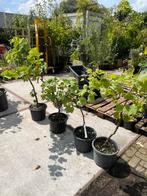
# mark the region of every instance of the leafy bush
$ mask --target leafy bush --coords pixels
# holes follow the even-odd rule
[[[76,81],[72,79],[60,79],[56,77],[53,77],[42,83],[42,98],[48,101],[51,101],[58,110],[58,112],[60,112],[62,107],[64,108],[66,112],[73,112],[74,108],[74,105],[73,100],[75,97],[78,89]]]
[[[24,80],[22,81],[29,81],[32,87],[31,96],[35,99],[33,100],[35,105],[38,104],[37,91],[36,93],[35,87],[32,81],[33,80],[38,80],[43,73],[46,69],[46,65],[41,57],[42,54],[38,52],[37,48],[30,48],[27,40],[23,38],[14,37],[11,41],[12,48],[6,53],[6,57],[5,57],[7,62],[15,66],[12,70],[8,70],[4,71],[1,75],[6,78],[9,79],[13,78],[17,79],[20,78]]]
[[[144,106],[146,103],[147,87],[146,89],[147,84],[146,82],[147,80],[139,80],[138,75],[134,76],[132,70],[125,71],[120,75],[112,74],[105,72],[101,74],[99,70],[92,72],[92,70],[89,70],[89,76],[88,81],[89,79],[89,85],[85,85],[84,89],[89,89],[89,94],[91,94],[89,98],[92,101],[94,97],[94,89],[100,90],[102,98],[111,98],[115,106],[115,110],[114,115],[118,123],[113,133],[109,136],[107,141],[115,134],[119,127],[122,120],[129,121],[131,121],[135,119],[143,112]],[[120,104],[120,99],[124,101],[123,104],[121,102]]]

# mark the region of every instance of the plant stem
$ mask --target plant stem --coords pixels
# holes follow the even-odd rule
[[[115,135],[115,134],[117,131],[120,125],[121,121],[121,120],[120,118],[119,122],[118,122],[116,127],[113,133],[107,138],[106,143],[110,140],[113,135]]]
[[[61,112],[61,108],[59,106],[58,111],[59,114]]]
[[[37,94],[37,93],[35,89],[34,85],[30,78],[28,78],[29,81],[33,89],[34,94],[36,103],[37,103],[37,107],[39,103],[38,101]]]
[[[85,124],[85,118],[82,108],[80,108],[81,113],[82,115],[83,121],[83,125],[85,138],[88,138],[87,132]]]
[[[123,120],[123,112],[124,111],[120,112],[120,118],[114,131],[107,139],[103,145],[101,147],[105,146],[111,138],[114,134],[115,135],[120,125],[122,120]],[[124,104],[124,108],[128,102],[128,100],[126,100]],[[133,90],[131,89],[129,92],[130,92]]]

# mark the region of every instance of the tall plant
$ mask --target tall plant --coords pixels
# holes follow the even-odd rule
[[[91,103],[95,100],[95,96],[97,95],[95,91],[95,89],[99,89],[100,88],[100,84],[101,84],[99,79],[98,79],[102,74],[103,76],[103,71],[99,70],[97,70],[94,72],[90,69],[88,69],[87,72],[89,74],[88,81],[88,85],[84,85],[82,89],[77,89],[76,95],[73,100],[73,101],[75,105],[75,106],[79,108],[82,116],[83,123],[82,127],[83,125],[84,134],[85,138],[88,138],[86,124],[85,116],[83,110],[83,108],[86,104]]]
[[[115,117],[117,121],[117,125],[113,133],[109,136],[107,141],[116,133],[119,127],[122,120],[128,121],[136,119],[143,111],[143,109],[145,102],[145,97],[146,91],[144,87],[145,83],[139,81],[137,76],[134,76],[132,70],[126,71],[121,74],[122,75],[111,74],[104,72],[101,75],[98,69],[95,72],[89,71],[89,86],[85,87],[89,89],[92,95],[91,97],[93,100],[93,96],[94,90],[95,88],[101,92],[101,96],[105,98],[111,98],[113,103],[114,103],[115,107],[114,117]],[[122,103],[120,103],[120,99],[122,99],[125,101]]]
[[[33,83],[33,80],[38,80],[43,73],[46,69],[46,65],[41,57],[42,54],[38,52],[37,48],[30,48],[27,40],[23,38],[14,37],[10,42],[12,47],[6,54],[5,58],[8,63],[11,64],[15,66],[16,67],[11,70],[7,70],[2,73],[2,76],[8,79],[14,78],[16,79],[20,78],[24,80],[22,81],[29,81],[32,87],[32,91],[30,92],[31,96],[35,99],[33,101],[36,106],[38,106],[38,100],[37,93],[35,87]]]

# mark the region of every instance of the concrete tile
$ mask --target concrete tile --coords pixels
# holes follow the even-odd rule
[[[145,155],[147,155],[147,149],[141,148],[140,147],[139,152]]]
[[[137,150],[135,148],[131,147],[126,151],[126,155],[129,157],[133,157],[133,156],[136,152]]]
[[[141,161],[140,163],[140,167],[141,166],[147,169],[147,162],[145,161]]]
[[[136,171],[140,173],[144,173],[145,171],[145,170],[142,166],[138,165],[136,168]]]
[[[47,196],[72,196],[90,180],[93,176],[102,171],[100,167],[96,166],[93,160],[92,152],[87,154],[77,154],[74,145],[73,136],[72,132],[74,127],[81,125],[81,118],[78,110],[76,109],[74,113],[69,116],[68,124],[70,125],[64,134],[56,135],[50,133],[49,129],[48,118],[39,123],[32,121],[28,110],[24,111],[19,114],[14,114],[0,119],[0,123],[4,124],[3,120],[8,123],[6,128],[5,128],[0,136],[0,174],[1,178],[0,183],[0,195],[5,196],[42,196],[40,195]],[[86,116],[87,125],[94,127],[97,132],[97,135],[109,135],[116,126],[112,123],[101,119],[89,113]],[[121,150],[127,146],[132,141],[136,138],[136,134],[124,129],[120,128],[117,134],[114,138],[118,143]],[[48,111],[51,113],[57,110],[50,104],[48,104]],[[37,170],[33,169],[38,165],[42,166]],[[35,138],[41,138],[36,141]]]
[[[27,102],[23,100],[18,97],[17,97],[11,93],[9,92],[7,92],[8,108],[8,109],[2,112],[0,112],[0,117],[5,116],[10,114],[15,113],[23,109],[28,108],[30,104]]]
[[[11,92],[11,90],[13,94],[14,93],[19,96],[26,100],[26,101],[30,101],[28,102],[33,103],[33,100],[30,94],[30,93],[32,90],[32,88],[29,82],[25,82],[21,80],[17,81],[14,81],[10,83],[7,83],[3,85],[5,88]],[[36,81],[33,81],[34,85],[35,86],[39,101],[42,102],[43,102],[40,95],[41,95],[41,89],[40,84],[41,86],[41,80],[38,84]]]
[[[147,162],[147,154],[143,154],[138,151],[135,155],[142,160]]]

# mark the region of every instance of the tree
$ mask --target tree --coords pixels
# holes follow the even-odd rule
[[[41,0],[41,1],[39,0],[35,0],[34,6],[30,11],[31,15],[36,16],[40,18],[46,19],[52,12],[54,7],[54,0]]]
[[[66,1],[62,1],[60,4],[60,6],[64,13],[75,13],[77,11],[76,4],[76,0],[68,0]]]
[[[132,11],[132,9],[130,5],[128,0],[121,0],[117,7],[116,8],[115,15],[118,19],[120,21],[124,20]]]
[[[100,12],[98,11],[102,10],[102,8],[104,7],[99,5],[97,0],[82,0],[84,1],[76,0],[69,0],[65,1],[62,1],[60,5],[60,6],[66,14],[67,13],[75,13],[78,9],[82,10],[80,9],[85,9],[85,8],[92,11],[96,11]]]
[[[14,37],[10,42],[12,47],[6,54],[6,61],[10,64],[14,65],[14,67],[12,70],[8,70],[4,71],[1,75],[6,78],[9,79],[13,78],[17,79],[20,78],[24,80],[22,81],[29,81],[32,87],[32,91],[30,93],[33,98],[34,105],[38,108],[39,104],[36,89],[35,91],[35,87],[33,83],[33,80],[38,80],[43,73],[46,69],[46,65],[44,61],[41,57],[42,54],[38,52],[38,49],[36,48],[30,48],[29,44],[27,39],[23,38]]]

